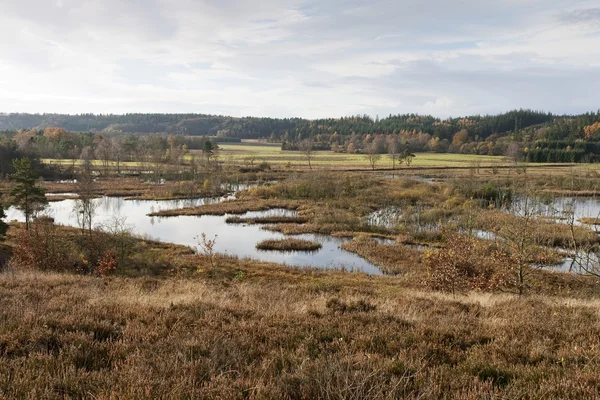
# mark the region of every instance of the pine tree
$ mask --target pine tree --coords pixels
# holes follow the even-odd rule
[[[0,241],[4,241],[4,237],[8,229],[8,225],[3,221],[3,218],[6,218],[6,215],[2,206],[1,204],[0,207]]]
[[[44,193],[44,189],[36,186],[37,175],[33,167],[29,158],[21,158],[13,161],[13,166],[16,172],[8,177],[10,180],[15,182],[10,193],[12,197],[12,204],[18,209],[24,213],[26,222],[26,230],[29,230],[30,220],[33,214],[44,209],[47,204],[47,200]]]

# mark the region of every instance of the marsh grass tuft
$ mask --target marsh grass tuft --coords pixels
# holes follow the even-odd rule
[[[322,246],[320,243],[312,241],[297,239],[285,238],[287,239],[273,240],[266,240],[259,242],[256,246],[257,249],[262,250],[291,251],[314,251],[319,250]]]
[[[239,217],[229,217],[226,219],[226,223],[231,224],[278,224],[282,223],[293,224],[303,224],[309,221],[307,218],[298,216],[266,216],[262,217],[247,218]]]

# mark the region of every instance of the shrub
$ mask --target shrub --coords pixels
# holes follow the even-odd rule
[[[16,243],[11,261],[12,266],[19,269],[32,269],[54,271],[67,271],[76,269],[77,263],[73,257],[73,250],[72,245],[65,233],[48,218],[36,219],[33,223],[31,223],[29,230],[22,230],[17,234]]]
[[[114,250],[108,250],[100,260],[97,267],[95,269],[95,274],[102,276],[108,275],[116,270],[118,265],[116,254]]]
[[[460,235],[449,236],[444,248],[425,253],[424,259],[427,269],[426,285],[435,290],[446,291],[454,293],[472,290],[492,290],[504,284],[506,280],[508,257],[494,246],[496,245],[477,239]]]

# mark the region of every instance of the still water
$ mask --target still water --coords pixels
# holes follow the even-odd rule
[[[166,201],[126,200],[121,197],[103,197],[93,200],[96,207],[95,225],[106,223],[115,218],[126,218],[126,223],[137,234],[157,240],[183,245],[197,247],[198,237],[204,232],[210,240],[217,236],[215,250],[220,253],[264,261],[274,262],[297,266],[307,266],[319,268],[344,268],[348,270],[361,271],[371,274],[382,274],[377,267],[363,258],[339,248],[340,244],[349,239],[335,238],[330,236],[309,234],[293,236],[302,239],[319,241],[323,247],[315,252],[295,252],[259,251],[255,247],[261,240],[286,238],[283,234],[263,230],[260,225],[236,224],[226,224],[225,219],[229,216],[184,216],[163,218],[147,216],[152,212],[219,202],[232,196],[219,198]],[[75,200],[65,200],[51,203],[45,213],[59,224],[77,227],[77,217],[73,211]],[[240,217],[252,217],[276,215],[296,215],[288,210],[271,210],[264,212],[250,212]],[[7,211],[7,220],[24,221],[24,215],[13,207]]]

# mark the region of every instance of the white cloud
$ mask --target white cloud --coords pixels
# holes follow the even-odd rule
[[[508,0],[489,3],[470,0],[459,2],[436,1],[338,0],[327,2],[292,0],[267,0],[259,2],[236,0],[59,0],[4,0],[0,23],[0,111],[55,112],[199,112],[244,115],[321,117],[363,113],[386,115],[390,113],[421,112],[442,116],[500,112],[521,106],[558,112],[578,112],[597,108],[600,67],[600,13],[595,0]]]

